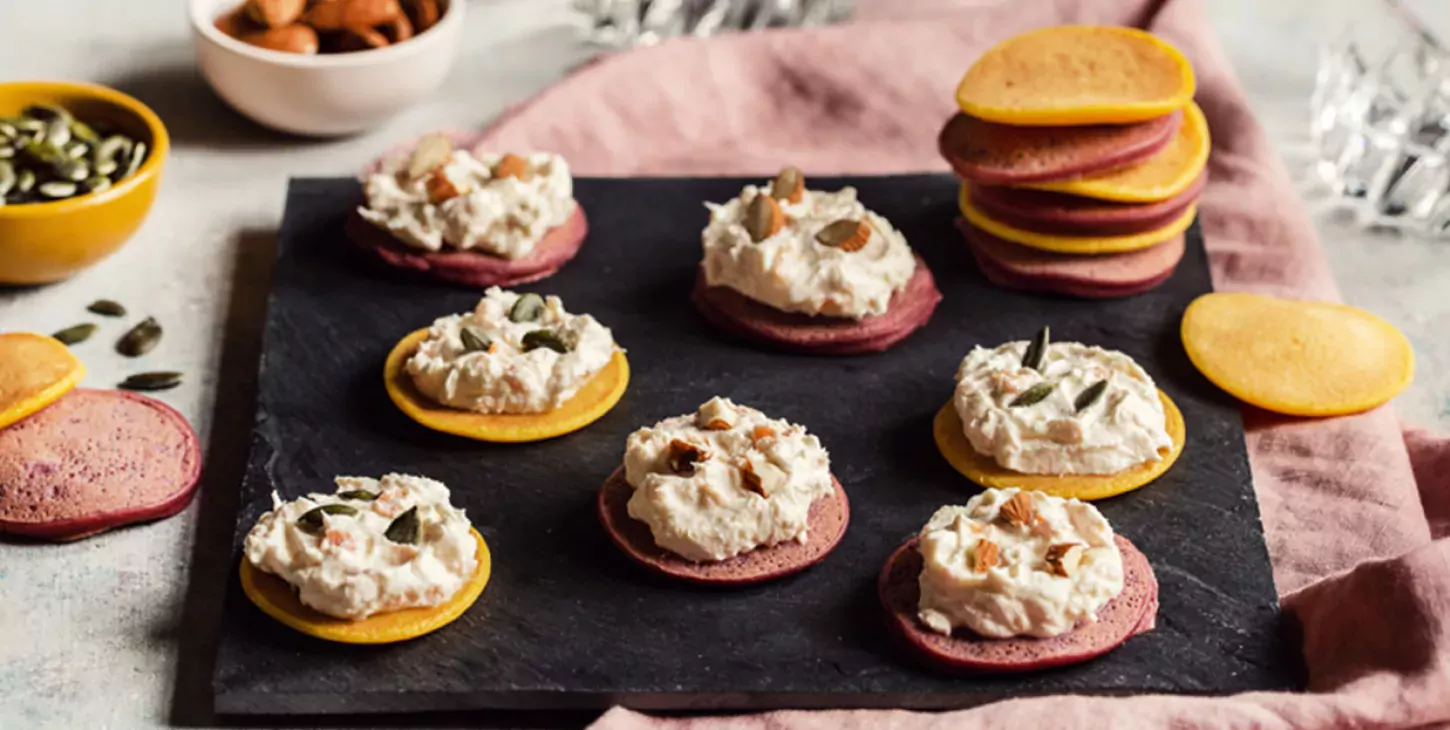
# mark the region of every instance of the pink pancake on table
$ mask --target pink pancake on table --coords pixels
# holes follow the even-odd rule
[[[1111,651],[1135,635],[1155,628],[1159,586],[1147,558],[1122,536],[1114,536],[1124,563],[1124,588],[1120,594],[1097,612],[1098,621],[1080,626],[1066,634],[1050,638],[1018,637],[1006,639],[984,638],[960,629],[949,637],[927,629],[918,619],[919,577],[923,562],[915,537],[898,548],[885,563],[878,579],[878,592],[890,628],[918,656],[933,666],[953,671],[980,673],[1017,673],[1081,663]]]
[[[701,268],[691,299],[702,315],[717,327],[741,337],[769,342],[786,349],[817,354],[842,355],[884,351],[927,323],[942,297],[924,260],[917,256],[915,273],[904,289],[893,296],[885,314],[858,320],[785,312],[749,298],[735,290],[724,286],[708,287]]]
[[[1192,204],[1198,201],[1207,179],[1206,173],[1200,175],[1190,186],[1177,196],[1155,203],[1118,203],[1053,192],[996,186],[973,185],[969,188],[972,204],[991,218],[1019,229],[1043,233],[1085,236],[1130,235],[1164,228],[1180,218]]]
[[[1009,288],[1052,292],[1087,298],[1113,298],[1129,296],[1147,291],[1166,281],[1174,272],[1185,251],[1185,240],[1182,234],[1151,248],[1117,254],[1091,255],[1061,254],[1018,245],[1001,239],[958,219],[957,224],[984,274],[996,284]]]
[[[990,185],[1007,185],[1065,179],[1112,170],[1148,159],[1166,147],[1173,139],[1182,120],[1181,111],[1157,118],[1129,124],[1052,127],[1025,127],[988,122],[960,112],[951,118],[939,133],[939,150],[959,176],[971,182]]]
[[[588,232],[588,225],[582,206],[576,206],[574,215],[564,224],[549,230],[531,253],[519,259],[507,259],[481,252],[452,250],[429,251],[412,247],[400,242],[389,232],[370,223],[355,211],[349,217],[346,224],[348,238],[361,250],[377,261],[392,268],[413,272],[444,281],[470,286],[511,286],[539,280],[552,275],[577,254]]]
[[[122,525],[159,519],[176,514],[191,500],[200,476],[201,458],[197,436],[183,416],[162,402],[131,392],[75,389],[50,406],[0,432],[0,532],[57,541],[79,539]]]
[[[823,560],[840,542],[849,523],[849,502],[842,486],[833,478],[835,493],[817,500],[810,507],[807,538],[804,543],[789,542],[761,548],[723,561],[702,563],[690,561],[658,546],[648,525],[629,516],[627,504],[633,493],[621,466],[606,480],[597,497],[598,515],[602,525],[616,545],[635,561],[655,571],[690,582],[718,585],[746,585],[783,577],[803,570]]]

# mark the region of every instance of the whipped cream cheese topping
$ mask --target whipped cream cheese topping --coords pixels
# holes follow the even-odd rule
[[[777,201],[784,215],[784,225],[772,235],[755,243],[745,227],[746,210],[757,195],[769,195],[769,189],[747,185],[738,197],[723,204],[706,203],[711,218],[702,235],[704,275],[708,286],[725,286],[781,311],[833,317],[857,319],[884,314],[893,295],[905,288],[915,272],[915,258],[903,235],[886,220],[859,203],[855,188],[847,187],[835,192],[804,190],[799,202]],[[872,233],[863,249],[853,251],[821,244],[815,236],[829,224],[842,219],[863,219]]]
[[[432,479],[391,473],[381,478],[336,477],[337,494],[311,494],[285,503],[273,492],[273,509],[263,514],[245,538],[244,555],[259,570],[278,576],[296,588],[302,603],[324,614],[343,619],[361,619],[379,613],[409,608],[436,606],[450,600],[478,570],[477,544],[463,510],[451,507],[448,487]],[[414,508],[419,527],[417,544],[397,543],[386,535],[393,522]],[[350,513],[319,514],[312,528],[298,523],[303,516],[324,505],[339,505]],[[371,499],[348,492],[367,492],[376,497]]]
[[[365,183],[366,204],[357,210],[363,218],[386,230],[406,245],[434,252],[444,249],[473,250],[508,259],[519,259],[532,253],[547,231],[568,221],[575,211],[569,167],[561,156],[539,152],[524,157],[527,172],[521,176],[495,176],[494,170],[502,155],[484,153],[476,157],[466,150],[456,150],[440,171],[457,194],[442,200],[430,195],[430,174],[410,179],[404,171],[389,170],[370,175]]]
[[[418,390],[433,401],[452,408],[492,414],[546,412],[562,406],[609,363],[617,349],[610,330],[591,316],[570,314],[557,296],[523,295],[491,286],[472,313],[437,318],[415,354],[406,361],[406,369]],[[566,352],[539,344],[537,332],[551,333]],[[536,307],[518,307],[522,295],[534,300]],[[532,318],[515,308],[534,310]]]
[[[939,508],[919,534],[918,548],[924,560],[920,578],[919,619],[933,631],[947,635],[962,627],[989,639],[1022,636],[1045,638],[1059,635],[1096,620],[1096,613],[1124,589],[1124,572],[1121,554],[1114,541],[1111,527],[1095,507],[1081,501],[1010,489],[988,489],[963,505]]]
[[[954,405],[963,423],[965,434],[977,452],[993,457],[1000,466],[1020,472],[1038,474],[1112,474],[1162,457],[1159,450],[1171,448],[1164,409],[1154,382],[1139,365],[1123,353],[1075,343],[1051,343],[1040,371],[1021,365],[1028,342],[1018,340],[993,349],[975,348],[966,356],[958,369]],[[1053,385],[1048,397],[1030,405],[1012,405],[1013,401],[1040,382]],[[1075,403],[1082,393],[1103,379],[1108,383],[1102,397],[1079,412]]]
[[[716,396],[694,413],[666,419],[653,426],[639,429],[628,437],[624,462],[626,480],[635,490],[627,505],[628,515],[649,525],[657,545],[695,562],[719,561],[757,549],[793,540],[807,541],[810,504],[834,493],[827,450],[801,426],[770,418],[759,411]]]

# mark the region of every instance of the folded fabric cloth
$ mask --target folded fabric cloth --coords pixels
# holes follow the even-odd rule
[[[934,2],[865,4],[862,22],[824,29],[746,34],[707,40],[683,40],[603,58],[505,115],[483,136],[482,145],[498,149],[543,149],[563,153],[577,172],[585,175],[738,174],[769,176],[786,160],[815,175],[946,170],[934,147],[938,126],[955,110],[951,91],[970,62],[992,43],[1030,28],[1068,22],[1146,27],[1177,44],[1193,61],[1199,78],[1198,102],[1208,118],[1215,144],[1200,215],[1217,288],[1327,301],[1338,297],[1310,221],[1267,137],[1259,127],[1205,16],[1203,0],[1061,0],[1052,3]],[[1429,727],[1450,721],[1450,541],[1450,517],[1450,441],[1421,432],[1404,433],[1390,408],[1329,420],[1296,420],[1245,407],[1244,416],[1254,478],[1283,609],[1301,634],[1311,694],[1257,693],[1227,698],[1144,697],[1124,698],[1049,697],[1010,701],[944,714],[868,711],[784,712],[727,718],[654,719],[616,708],[593,726],[602,730],[657,728],[739,729],[1040,727]]]

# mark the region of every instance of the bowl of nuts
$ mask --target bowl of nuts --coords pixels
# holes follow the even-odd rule
[[[169,137],[159,118],[141,102],[118,91],[97,85],[63,82],[0,83],[0,284],[44,284],[64,279],[111,254],[129,239],[146,217],[155,198],[163,166],[169,150]]]
[[[380,124],[435,91],[442,84],[457,54],[465,4],[464,0],[189,0],[195,47],[201,72],[224,102],[258,123],[284,132],[312,136],[337,136],[360,132]]]

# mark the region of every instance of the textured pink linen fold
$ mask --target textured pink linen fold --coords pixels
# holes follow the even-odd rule
[[[580,175],[772,174],[786,161],[814,174],[946,170],[935,149],[936,131],[955,107],[951,91],[971,61],[995,41],[1030,28],[1065,22],[1145,26],[1178,44],[1193,61],[1215,145],[1201,215],[1217,288],[1311,299],[1337,299],[1337,290],[1288,175],[1256,121],[1205,16],[1203,0],[978,2],[880,0],[863,8],[859,23],[823,29],[746,34],[709,40],[675,41],[598,60],[506,115],[484,134],[482,145],[501,150],[547,149],[563,153]],[[1389,407],[1346,418],[1300,421],[1246,407],[1244,414],[1254,479],[1286,619],[1299,628],[1310,685],[1308,693],[1255,693],[1231,697],[1033,698],[940,714],[873,711],[784,712],[724,718],[656,719],[616,708],[597,721],[596,730],[648,728],[733,729],[1118,727],[1413,728],[1450,725],[1450,441],[1418,430],[1404,433]]]

